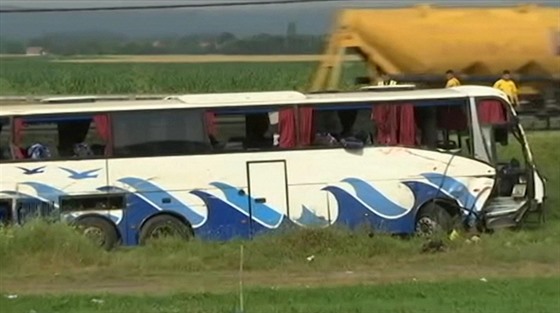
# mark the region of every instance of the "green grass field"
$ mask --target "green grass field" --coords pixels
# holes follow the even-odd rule
[[[239,247],[243,243],[245,253],[244,282],[248,290],[246,312],[554,312],[559,309],[560,275],[560,171],[557,161],[560,157],[559,132],[539,132],[528,134],[539,166],[548,178],[549,208],[548,223],[538,226],[529,224],[519,231],[504,231],[483,235],[478,243],[466,243],[467,236],[447,243],[446,252],[424,254],[420,252],[424,240],[416,238],[407,240],[378,235],[371,238],[364,233],[332,229],[320,230],[305,230],[263,237],[247,242],[185,242],[169,240],[153,245],[109,252],[101,251],[66,226],[35,223],[22,228],[2,229],[0,236],[0,293],[5,296],[17,293],[18,299],[0,299],[0,312],[124,312],[186,312],[234,312],[239,279]],[[103,304],[91,302],[93,298],[105,300]],[[487,279],[488,283],[480,282],[481,277]]]
[[[246,312],[560,312],[560,166],[559,132],[535,132],[528,135],[539,167],[548,179],[548,222],[543,225],[526,224],[520,231],[504,231],[483,235],[478,243],[466,243],[467,235],[447,243],[447,251],[433,254],[421,254],[422,239],[414,238],[407,240],[378,235],[371,238],[365,233],[332,229],[299,231],[262,237],[252,241],[227,243],[168,240],[144,247],[118,249],[112,253],[101,251],[69,227],[36,222],[21,228],[0,229],[0,312],[235,312],[239,279],[239,248],[243,243],[245,255]],[[307,62],[265,63],[168,64],[124,63],[99,64],[77,63],[52,63],[42,59],[2,58],[0,62],[0,95],[185,93],[200,92],[296,89],[306,85],[317,64]],[[348,65],[345,84],[349,86],[351,77],[362,74],[357,66]]]
[[[485,282],[475,279],[451,282],[394,284],[388,285],[306,289],[248,289],[244,295],[244,312],[267,313],[338,313],[342,312],[367,313],[399,312],[432,313],[436,312],[479,313],[485,312],[500,313],[543,313],[556,312],[560,307],[560,278],[555,278],[491,280]],[[158,312],[165,313],[177,312],[207,313],[238,312],[238,293],[200,294],[177,294],[166,296],[145,295],[141,297],[106,294],[91,295],[43,296],[25,296],[15,299],[0,299],[0,307],[3,313],[53,312],[66,313],[112,312],[116,313],[127,312]]]
[[[50,62],[45,59],[0,58],[0,95],[90,94],[151,94],[247,91],[270,90],[289,90],[305,88],[309,83],[317,64],[313,62],[247,63],[177,63],[173,64],[157,63],[112,63],[108,64],[88,63],[68,63]],[[343,83],[348,85],[352,84],[351,78],[360,75],[360,66],[349,63],[346,67],[349,78],[343,79]]]

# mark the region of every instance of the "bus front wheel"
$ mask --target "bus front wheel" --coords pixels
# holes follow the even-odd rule
[[[139,236],[140,244],[145,244],[151,240],[167,237],[176,237],[188,240],[193,236],[190,226],[185,223],[176,217],[166,214],[162,214],[151,218],[145,223],[141,229]]]
[[[107,250],[113,249],[119,240],[117,232],[115,228],[110,222],[103,218],[92,216],[80,218],[77,222],[78,227],[80,228],[82,232],[88,239],[92,240],[94,244]]]
[[[452,217],[444,208],[439,205],[435,203],[429,203],[424,207],[420,210],[417,216],[415,226],[415,231],[417,235],[424,236],[432,236],[436,234],[447,234],[452,231]]]

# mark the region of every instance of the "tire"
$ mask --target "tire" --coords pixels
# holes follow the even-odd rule
[[[164,214],[165,215],[160,215],[150,218],[141,228],[139,236],[139,242],[143,245],[153,239],[157,239],[163,237],[168,237],[175,236],[187,240],[191,239],[193,237],[193,233],[191,227],[183,222],[179,219],[173,216]]]
[[[444,208],[439,205],[435,203],[430,203],[423,207],[420,211],[417,216],[415,226],[415,231],[417,235],[424,236],[432,236],[438,234],[449,234],[453,229],[453,221],[452,217]]]
[[[112,223],[107,220],[103,218],[91,216],[80,219],[75,223],[80,227],[82,234],[90,239],[97,245],[102,248],[106,250],[110,250],[115,247],[119,240],[118,234],[116,229]]]

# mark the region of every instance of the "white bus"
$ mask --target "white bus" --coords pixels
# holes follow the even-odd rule
[[[292,91],[188,95],[157,100],[122,101],[86,103],[55,103],[4,105],[1,110],[0,210],[5,222],[21,224],[33,216],[54,216],[82,225],[85,233],[107,249],[119,244],[135,245],[169,232],[183,237],[219,240],[251,237],[289,226],[304,227],[370,227],[372,231],[398,234],[429,233],[439,230],[450,231],[460,220],[464,226],[488,229],[517,225],[528,212],[541,209],[545,196],[544,182],[536,169],[527,139],[505,94],[491,87],[463,86],[449,89],[350,92],[307,94]],[[513,150],[519,151],[516,158],[511,158]]]

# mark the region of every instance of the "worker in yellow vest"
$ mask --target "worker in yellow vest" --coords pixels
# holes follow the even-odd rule
[[[447,82],[445,87],[447,88],[459,86],[461,85],[460,81],[456,78],[454,73],[453,70],[449,69],[446,73]]]
[[[379,86],[396,85],[397,85],[397,83],[396,81],[391,79],[388,74],[383,73],[382,75],[381,73],[381,78],[378,82],[377,85]]]
[[[515,83],[511,78],[510,72],[508,70],[504,70],[501,79],[500,79],[494,83],[493,87],[502,91],[507,95],[509,99],[512,103],[514,107],[517,107],[519,103],[518,98],[518,91],[517,87]]]

